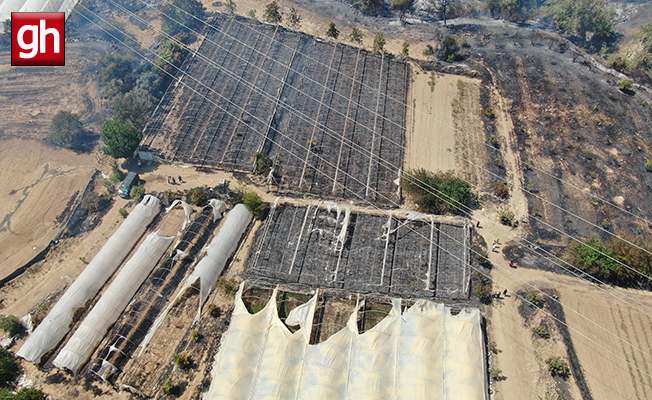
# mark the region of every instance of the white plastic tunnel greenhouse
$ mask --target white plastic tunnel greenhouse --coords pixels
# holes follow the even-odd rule
[[[106,291],[90,312],[65,346],[52,363],[59,368],[66,368],[75,373],[87,360],[95,348],[106,334],[110,326],[115,323],[134,295],[168,248],[174,237],[168,237],[160,230],[147,236],[136,252],[125,265]]]
[[[160,203],[157,198],[147,195],[134,209],[79,276],[62,296],[49,313],[26,341],[16,354],[36,364],[40,363],[43,356],[57,345],[70,329],[75,309],[84,308],[89,300],[95,297],[99,290],[114,273],[153,220],[159,212]]]
[[[64,12],[66,18],[69,16],[79,0],[5,0],[0,2],[0,32],[4,32],[4,27],[1,23],[10,18],[12,12],[41,12],[45,13],[54,12]]]

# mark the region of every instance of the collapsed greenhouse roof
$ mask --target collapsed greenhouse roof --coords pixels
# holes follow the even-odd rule
[[[469,297],[470,228],[466,219],[427,215],[414,212],[353,210],[350,206],[329,202],[316,202],[301,206],[278,200],[272,207],[266,221],[257,232],[253,251],[247,264],[246,278],[268,287],[279,284],[299,289],[322,287],[341,289],[354,293],[371,293],[406,298],[420,298],[465,299]]]
[[[280,398],[313,399],[451,399],[482,400],[487,399],[484,353],[480,314],[477,308],[464,310],[453,316],[448,307],[425,300],[419,300],[411,307],[401,312],[401,300],[395,299],[389,315],[374,327],[362,334],[358,333],[357,320],[358,304],[353,311],[346,327],[323,342],[315,345],[308,344],[317,295],[306,303],[293,309],[286,320],[287,325],[299,325],[300,329],[293,334],[279,318],[276,301],[278,293],[275,289],[266,306],[259,312],[253,315],[248,312],[242,300],[243,282],[236,296],[235,307],[231,321],[213,365],[211,386],[204,399]]]

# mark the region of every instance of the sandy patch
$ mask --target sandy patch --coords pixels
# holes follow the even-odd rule
[[[83,191],[95,170],[96,164],[95,156],[88,154],[76,154],[72,151],[48,146],[41,141],[12,139],[3,141],[0,150],[0,188],[1,192],[0,211],[0,277],[4,278],[43,250],[59,231],[60,227],[55,222],[56,217],[63,212],[71,196],[77,191]]]
[[[423,168],[430,171],[449,170],[466,170],[470,168],[466,159],[475,163],[484,159],[478,156],[484,153],[482,146],[477,150],[474,141],[478,135],[481,141],[484,133],[480,116],[479,93],[480,81],[462,76],[423,71],[414,67],[408,100],[407,115],[408,130],[404,164],[406,169]],[[474,178],[478,174],[472,173]]]

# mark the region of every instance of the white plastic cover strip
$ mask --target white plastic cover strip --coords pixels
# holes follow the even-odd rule
[[[248,313],[241,299],[243,285],[240,287],[229,329],[225,335],[213,366],[211,387],[204,396],[204,400],[227,399],[303,399],[309,400],[356,399],[446,399],[487,400],[487,392],[480,313],[477,309],[466,310],[454,316],[446,306],[425,300],[419,300],[402,314],[400,300],[394,300],[392,309],[388,316],[374,327],[360,335],[357,330],[357,306],[346,327],[318,345],[309,345],[306,334],[300,330],[292,334],[277,317],[276,290],[265,308],[253,316]],[[297,313],[311,319],[308,312],[302,310]],[[311,326],[310,321],[305,321],[305,326]]]
[[[162,231],[158,230],[147,237],[123,268],[87,316],[74,334],[53,362],[56,367],[68,369],[74,373],[85,363],[95,348],[105,335],[110,326],[115,322],[128,304],[142,283],[147,277],[163,255],[174,238],[165,236]]]
[[[58,12],[59,9],[63,0],[27,0],[24,4],[20,9],[20,12]]]
[[[203,305],[211,291],[229,258],[233,255],[237,248],[240,240],[252,218],[252,213],[242,204],[238,204],[229,212],[223,225],[206,249],[206,254],[196,266],[192,274],[188,277],[175,297],[169,304],[165,311],[155,320],[142,342],[138,356],[142,355],[146,347],[166,317],[171,307],[184,292],[198,280],[200,281],[200,299],[198,312],[195,321],[199,319]]]
[[[134,209],[79,276],[62,296],[42,322],[29,337],[16,354],[34,363],[40,363],[42,356],[56,346],[69,330],[75,309],[85,307],[87,302],[94,297],[107,280],[116,270],[159,211],[160,203],[157,198],[147,195]]]

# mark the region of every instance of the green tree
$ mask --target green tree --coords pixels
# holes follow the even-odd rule
[[[426,44],[426,49],[423,51],[423,55],[427,57],[429,56],[433,56],[435,53],[435,49],[432,45],[428,44],[427,46]]]
[[[11,34],[11,19],[9,18],[3,21],[3,28],[4,34],[10,36]]]
[[[350,41],[355,43],[362,44],[363,42],[362,40],[364,36],[363,31],[358,28],[353,28],[349,36]]]
[[[287,20],[288,26],[296,30],[297,30],[301,27],[302,18],[295,7],[291,7],[288,15]]]
[[[250,9],[247,13],[248,16],[252,19],[256,19],[256,10],[254,9]]]
[[[185,369],[189,368],[192,363],[190,357],[184,353],[179,353],[173,356],[173,361],[175,365],[182,369]]]
[[[57,145],[67,148],[72,149],[80,147],[83,142],[83,125],[78,114],[72,113],[65,111],[59,111],[53,118],[50,124],[49,130],[50,138]]]
[[[248,191],[243,194],[243,203],[251,213],[255,216],[260,216],[265,209],[265,205],[260,196],[256,193],[252,191]]]
[[[0,387],[5,387],[12,383],[20,374],[21,370],[19,365],[12,353],[0,346]]]
[[[409,56],[409,43],[405,42],[404,41],[400,55],[404,58],[408,58]]]
[[[458,57],[458,52],[460,48],[455,37],[450,35],[446,35],[443,39],[439,48],[439,55],[442,60],[449,62],[455,61]]]
[[[226,0],[225,7],[227,13],[231,14],[235,13],[236,9],[236,5],[234,1],[232,0]]]
[[[273,1],[266,5],[263,15],[263,19],[267,22],[274,24],[282,23],[282,15],[279,7],[276,1],[277,0],[273,0]]]
[[[11,336],[15,336],[23,331],[23,327],[19,319],[16,316],[10,315],[8,316],[0,316],[0,328]]]
[[[117,117],[106,122],[102,125],[101,138],[105,146],[101,149],[104,153],[110,155],[115,158],[127,158],[131,157],[138,146],[142,138],[142,132],[131,123],[126,123]]]
[[[135,89],[124,95],[119,95],[114,98],[112,104],[113,106],[114,116],[121,119],[126,122],[132,123],[140,130],[144,129],[147,122],[154,107],[153,99],[146,90],[139,89]]]
[[[382,53],[386,52],[384,47],[386,43],[386,39],[384,37],[384,33],[380,30],[375,37],[374,39],[373,46],[373,51],[377,53]]]
[[[600,41],[610,40],[615,34],[613,27],[613,20],[615,12],[612,8],[606,8],[606,0],[548,0],[546,10],[547,15],[554,19],[559,29],[569,34],[576,34],[582,41],[588,41],[588,34],[593,33],[592,37]]]
[[[202,190],[198,188],[195,188],[188,191],[188,195],[187,198],[189,202],[197,205],[201,207],[205,205],[208,199],[207,198],[203,190]]]
[[[135,83],[133,72],[134,68],[134,61],[131,57],[117,53],[107,52],[100,60],[100,69],[101,81],[104,86],[105,96],[112,97],[119,93],[125,93],[132,89]]]
[[[399,17],[401,21],[403,21],[406,13],[411,9],[414,4],[415,0],[391,0],[391,9],[399,12]]]
[[[38,389],[34,388],[22,388],[11,398],[14,400],[46,400],[47,396],[45,393]]]
[[[167,41],[162,44],[157,53],[154,70],[164,79],[168,79],[176,74],[187,54],[187,49],[181,45],[173,41]]]
[[[196,0],[173,0],[169,2],[166,2],[159,6],[162,30],[169,35],[172,36],[182,32],[186,32],[190,30],[197,31],[201,30],[206,13],[206,11],[202,3]]]
[[[339,31],[337,28],[335,23],[330,21],[328,30],[326,32],[326,36],[335,39],[337,39],[339,35]]]

